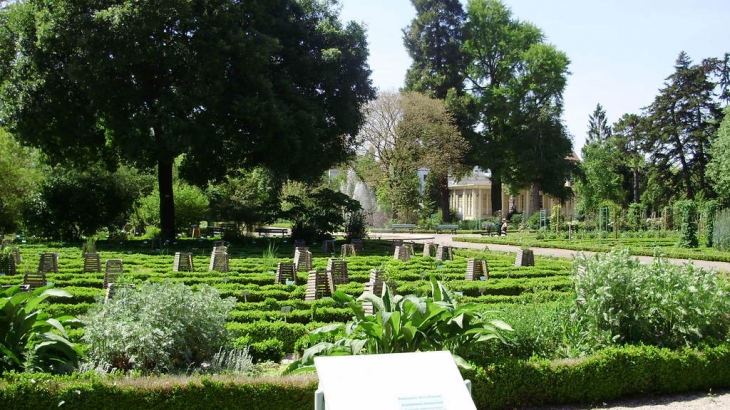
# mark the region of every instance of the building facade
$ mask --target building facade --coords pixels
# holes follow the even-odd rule
[[[501,210],[492,208],[491,180],[489,174],[480,170],[476,170],[471,174],[459,181],[449,180],[450,198],[450,208],[456,211],[458,220],[479,220],[498,215]],[[524,219],[544,208],[550,216],[555,205],[562,205],[561,212],[567,218],[572,219],[574,215],[576,202],[574,197],[561,204],[560,200],[540,192],[539,196],[540,202],[537,209],[531,209],[530,196],[530,189],[521,191],[511,199],[514,203],[510,204],[510,195],[503,184],[501,196],[505,216],[512,205],[516,213],[523,213]]]

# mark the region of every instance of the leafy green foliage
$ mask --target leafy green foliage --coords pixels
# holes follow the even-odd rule
[[[39,160],[39,151],[22,146],[2,128],[0,128],[0,175],[4,175],[0,182],[0,232],[12,232],[22,224],[22,214],[24,207],[24,198],[34,197],[39,190],[44,176],[43,164]]]
[[[719,212],[718,212],[714,220],[713,233],[713,246],[717,249],[723,251],[730,251],[730,209],[725,209]]]
[[[91,236],[104,227],[111,232],[119,230],[126,223],[135,202],[140,197],[140,193],[151,190],[154,177],[130,167],[120,167],[113,172],[105,169],[99,164],[89,164],[85,171],[68,168],[56,167],[52,175],[48,176],[42,185],[39,194],[27,197],[23,214],[26,229],[36,235],[56,239],[75,240],[83,236]]]
[[[467,5],[466,39],[463,48],[467,61],[467,77],[471,85],[473,101],[479,114],[479,135],[473,159],[481,168],[491,170],[493,210],[502,209],[500,192],[502,180],[514,188],[528,187],[534,184],[535,188],[561,199],[567,198],[572,192],[564,185],[576,168],[568,158],[572,151],[572,143],[560,120],[562,109],[562,96],[567,80],[569,59],[567,55],[546,42],[543,32],[532,24],[518,20],[504,3],[496,0],[471,0]],[[533,209],[539,208],[535,203]]]
[[[197,224],[208,216],[209,202],[205,194],[200,188],[178,180],[174,185],[175,198],[174,199],[176,220],[175,218],[175,227],[178,232],[189,232],[190,224]],[[160,226],[160,196],[159,189],[155,188],[150,194],[140,199],[134,211],[130,221],[137,229],[143,229]]]
[[[270,223],[276,220],[280,207],[278,195],[278,186],[274,181],[270,172],[263,168],[256,168],[247,172],[242,171],[239,175],[229,176],[223,182],[209,185],[206,193],[210,199],[211,215],[216,220],[241,222],[245,224],[248,230],[252,230],[258,225]]]
[[[715,219],[717,214],[718,208],[718,202],[714,200],[710,200],[705,202],[702,211],[702,217],[704,221],[704,231],[703,236],[705,244],[708,248],[713,246],[714,229]]]
[[[366,213],[361,210],[349,214],[345,223],[344,228],[345,235],[347,240],[356,239],[361,239],[367,236],[367,230],[368,226],[367,217]]]
[[[730,204],[730,107],[726,107],[723,112],[724,117],[717,131],[717,135],[710,148],[710,152],[712,158],[707,166],[707,174],[711,179],[716,193],[724,204]]]
[[[691,200],[683,200],[675,203],[675,208],[678,212],[680,216],[680,236],[679,247],[695,248],[698,246],[697,229],[697,221],[698,217],[697,212],[697,207],[695,202]]]
[[[284,355],[284,344],[281,340],[274,338],[265,339],[259,342],[252,342],[250,336],[238,338],[234,342],[234,347],[241,348],[247,348],[253,362],[253,363],[270,362],[279,363]]]
[[[290,365],[287,371],[296,372],[311,369],[314,355],[369,354],[396,353],[447,349],[455,353],[459,348],[495,339],[505,342],[501,332],[512,330],[507,324],[499,320],[490,320],[484,308],[476,304],[458,303],[454,295],[431,275],[431,297],[421,297],[414,295],[394,295],[391,289],[385,285],[382,298],[367,292],[357,299],[342,292],[337,292],[333,295],[334,299],[349,306],[354,316],[354,320],[346,324],[334,324],[325,326],[310,333],[310,342],[312,346],[306,350],[300,360]],[[366,315],[362,302],[371,302],[375,315]],[[319,340],[323,339],[334,339],[334,342]]]
[[[365,32],[361,24],[342,24],[335,2],[311,0],[198,1],[194,6],[183,0],[135,4],[120,0],[106,2],[57,0],[50,3],[16,3],[2,11],[10,24],[4,25],[0,67],[0,114],[11,132],[26,144],[37,146],[58,162],[84,164],[101,156],[107,163],[122,158],[143,167],[158,167],[162,235],[170,240],[175,232],[172,171],[174,158],[186,153],[182,166],[183,178],[200,186],[224,177],[231,168],[262,166],[277,170],[282,176],[306,180],[314,179],[331,165],[345,161],[351,154],[351,141],[363,121],[360,106],[373,97]]]
[[[646,212],[646,209],[644,205],[639,203],[633,203],[629,205],[629,206],[626,218],[626,225],[629,230],[636,231],[640,230],[644,228],[646,224],[646,220],[645,216]]]
[[[196,292],[181,283],[166,282],[162,283],[147,283],[137,289],[121,286],[113,299],[105,303],[99,303],[91,309],[86,320],[86,331],[84,336],[89,360],[96,368],[127,370],[139,370],[145,372],[185,372],[210,360],[213,356],[227,341],[225,321],[235,302],[232,298],[222,299],[214,288],[204,285]]]
[[[0,289],[0,374],[9,370],[64,372],[73,370],[81,353],[79,347],[67,339],[66,326],[78,323],[73,316],[54,317],[43,310],[42,302],[52,297],[71,297],[69,293],[56,289],[52,285],[36,289],[31,292],[23,292],[18,285],[5,289]]]
[[[324,238],[331,237],[331,233],[339,231],[343,228],[345,221],[344,214],[353,213],[361,209],[359,202],[342,193],[326,188],[319,187],[311,190],[300,184],[299,188],[292,188],[289,195],[285,196],[282,208],[284,214],[293,222],[292,229],[292,238],[297,239],[304,239],[307,243]]]
[[[576,319],[585,325],[585,330],[596,343],[607,345],[615,343],[648,344],[675,348],[715,340],[726,340],[730,324],[727,312],[730,307],[725,291],[715,273],[696,268],[691,264],[680,266],[674,265],[662,257],[656,257],[651,265],[642,264],[636,259],[631,259],[626,249],[593,256],[580,258],[574,263],[573,274],[577,295]]]

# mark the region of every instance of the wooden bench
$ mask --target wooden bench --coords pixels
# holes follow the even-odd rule
[[[283,237],[287,235],[289,230],[288,228],[257,228],[256,231],[257,231],[259,236],[263,236],[264,234],[268,235],[269,234],[274,234],[278,233],[279,234]]]
[[[392,224],[391,227],[393,233],[394,231],[394,233],[399,230],[407,230],[411,233],[413,233],[414,229],[416,228],[416,224]]]
[[[436,233],[440,233],[443,231],[449,231],[453,234],[456,234],[456,232],[459,227],[458,225],[452,224],[440,224],[442,225],[437,225],[436,229]]]

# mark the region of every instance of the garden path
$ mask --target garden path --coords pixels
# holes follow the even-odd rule
[[[419,243],[431,242],[447,246],[451,246],[460,248],[483,249],[486,247],[493,251],[511,252],[516,253],[520,248],[519,246],[496,244],[491,244],[464,242],[452,241],[455,235],[445,234],[420,234],[398,233],[377,233],[370,236],[374,238],[385,239],[402,239]],[[571,259],[575,258],[578,254],[592,255],[596,252],[582,252],[564,249],[548,248],[532,248],[535,255],[555,257]],[[713,269],[724,272],[730,272],[730,263],[713,261],[692,260],[695,266],[705,269]],[[680,265],[685,264],[689,260],[669,258],[669,262]],[[634,256],[644,263],[650,263],[654,258],[645,256]],[[466,234],[457,236],[466,237],[482,237],[477,234]]]

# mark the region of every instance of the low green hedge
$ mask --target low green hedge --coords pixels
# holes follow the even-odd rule
[[[107,380],[95,376],[78,378],[42,377],[36,374],[28,374],[18,378],[11,383],[0,382],[0,408],[19,410],[62,408],[67,409],[111,410],[122,409],[183,409],[187,410],[230,409],[265,410],[311,410],[317,383],[313,377],[281,379],[277,381],[250,379],[238,379],[222,377],[202,377],[179,379],[164,377],[129,379],[112,378]]]
[[[648,346],[627,346],[607,349],[594,356],[582,359],[550,361],[532,361],[508,360],[464,372],[464,377],[473,380],[473,397],[478,409],[516,408],[549,404],[556,405],[574,403],[593,404],[624,397],[657,394],[670,394],[730,387],[730,346],[725,345],[700,351],[693,350],[675,351]]]
[[[718,347],[695,350],[672,351],[649,346],[632,346],[607,349],[590,358],[555,361],[534,361],[506,360],[462,372],[464,377],[473,381],[472,395],[477,409],[507,409],[551,404],[556,405],[573,403],[592,404],[629,396],[680,393],[730,387],[730,344]],[[34,374],[10,374],[0,381],[0,407],[20,410],[44,408],[89,409],[99,410],[125,408],[186,409],[230,408],[261,409],[311,409],[316,385],[314,378],[239,379],[223,376],[176,379],[171,377],[135,378],[103,378],[93,375],[53,376]]]

